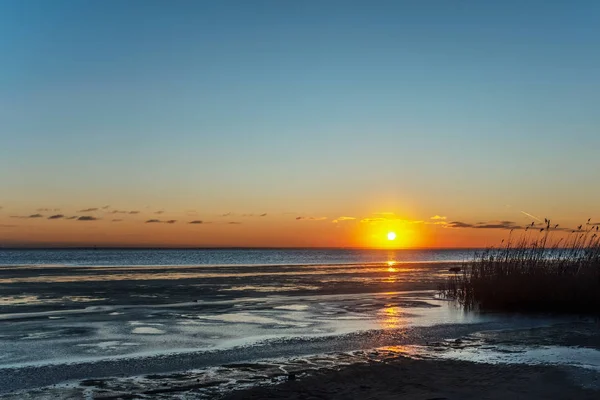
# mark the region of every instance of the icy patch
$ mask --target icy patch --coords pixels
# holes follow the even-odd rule
[[[275,309],[285,310],[294,311],[303,311],[308,309],[310,307],[307,305],[296,304],[292,304],[290,305],[285,305],[273,307]]]
[[[245,291],[268,292],[282,292],[304,290],[317,290],[320,288],[317,286],[306,285],[282,286],[272,286],[244,285],[242,286],[234,286],[227,288],[221,289],[221,291]]]
[[[299,324],[295,322],[287,321],[280,320],[268,317],[257,315],[245,312],[240,313],[234,313],[218,315],[208,316],[199,316],[198,318],[206,320],[218,321],[234,323],[261,324],[272,324],[281,325],[298,326]]]
[[[132,330],[132,334],[163,334],[166,332],[153,327],[137,327]]]

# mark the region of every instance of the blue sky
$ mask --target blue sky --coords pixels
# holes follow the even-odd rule
[[[376,212],[390,209],[414,217],[444,213],[462,220],[509,218],[522,209],[571,221],[600,213],[600,188],[597,184],[600,113],[596,112],[600,99],[600,3],[593,1],[368,1],[97,1],[0,1],[0,183],[3,189],[0,202],[14,208],[42,203],[72,206],[100,203],[178,209],[196,206],[214,213],[228,210],[298,212],[320,215]]]

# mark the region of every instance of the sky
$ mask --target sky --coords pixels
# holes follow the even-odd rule
[[[0,246],[90,246],[379,247],[478,247],[496,244],[512,230],[548,218],[570,229],[589,219],[600,222],[600,187],[598,183],[600,136],[600,3],[596,1],[268,1],[88,1],[0,0]],[[384,239],[391,230],[398,234],[394,242]]]

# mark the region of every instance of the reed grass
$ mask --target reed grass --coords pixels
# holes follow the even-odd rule
[[[465,309],[477,309],[483,311],[539,312],[586,314],[600,314],[600,234],[598,225],[588,223],[568,232],[546,220],[543,226],[530,225],[515,241],[512,230],[507,241],[503,241],[499,247],[492,247],[476,254],[472,260],[464,262],[460,271],[449,278],[439,289],[444,297],[458,301]],[[557,235],[564,237],[553,239]]]

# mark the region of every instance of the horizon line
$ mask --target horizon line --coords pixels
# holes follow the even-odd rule
[[[0,251],[5,250],[380,250],[393,251],[416,250],[471,250],[486,249],[489,247],[409,247],[397,248],[375,247],[358,247],[354,246],[342,247],[335,247],[327,246],[323,247],[315,246],[285,246],[281,247],[275,246],[134,246],[103,245],[99,246],[59,245],[55,246],[51,245],[16,245],[4,246],[0,245]]]

